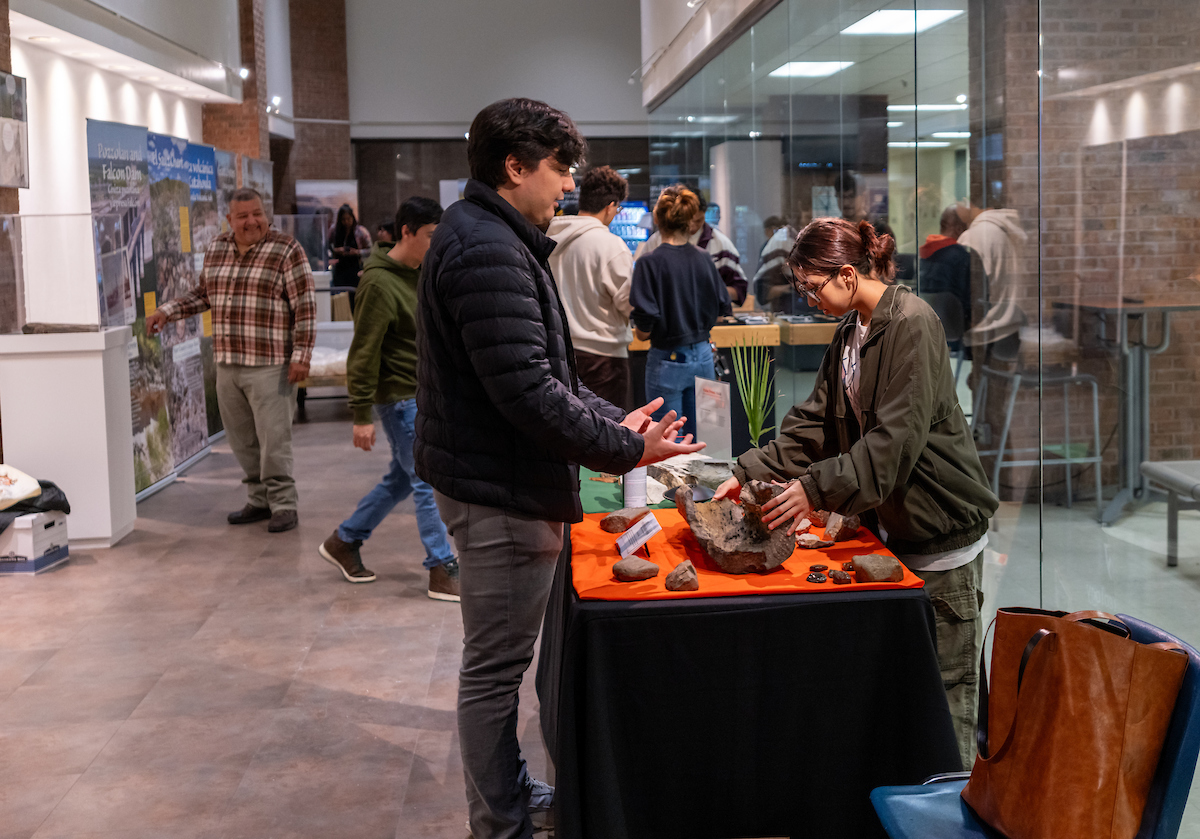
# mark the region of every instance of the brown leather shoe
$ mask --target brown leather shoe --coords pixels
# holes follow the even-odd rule
[[[340,539],[337,530],[318,548],[319,554],[329,562],[339,568],[346,580],[351,583],[366,583],[376,580],[376,575],[363,566],[359,550],[361,542],[346,542]]]
[[[260,507],[247,503],[242,510],[228,514],[227,518],[228,524],[237,525],[251,523],[266,520],[271,518],[271,511],[267,508]]]
[[[453,602],[460,602],[459,565],[457,558],[447,563],[433,567],[429,571],[429,585],[427,594],[432,599]]]
[[[282,510],[271,513],[268,527],[268,531],[274,533],[284,532],[298,527],[298,514],[296,510]]]

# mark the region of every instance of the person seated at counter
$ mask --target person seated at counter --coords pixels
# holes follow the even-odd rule
[[[812,509],[863,515],[863,523],[878,533],[889,549],[922,580],[934,605],[939,662],[964,766],[973,765],[981,635],[982,569],[990,518],[998,508],[959,403],[942,327],[931,307],[906,287],[895,283],[894,238],[878,235],[870,222],[820,217],[802,229],[786,263],[795,287],[828,314],[842,318],[823,361],[812,394],[784,417],[778,439],[740,455],[731,477],[714,496],[738,501],[740,485],[749,480],[790,482],[788,489],[764,505],[764,520],[772,528],[786,525],[791,529]]]
[[[664,404],[652,415],[658,421],[670,411],[687,418],[681,433],[696,435],[694,377],[712,378],[715,366],[708,334],[719,316],[732,314],[732,306],[726,285],[709,255],[688,240],[693,222],[699,213],[700,203],[696,194],[682,185],[674,185],[665,189],[659,197],[654,212],[662,244],[635,262],[630,297],[635,337],[650,342],[645,374],[647,402],[661,396]]]

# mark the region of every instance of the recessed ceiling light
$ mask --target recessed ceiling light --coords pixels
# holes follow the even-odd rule
[[[281,105],[281,96],[273,96],[271,100],[272,104],[277,107]]]
[[[68,54],[72,57],[84,59],[95,60],[102,57],[98,54],[86,52],[80,52],[76,51]]]
[[[188,88],[178,85],[168,85],[163,88],[169,91],[174,91],[179,92],[184,91]]]
[[[123,72],[133,72],[135,68],[124,65],[108,65],[107,69],[114,71]]]
[[[250,74],[249,68],[243,68],[238,69],[238,74],[240,78],[244,80],[248,78]]]
[[[680,116],[679,121],[685,121],[690,123],[713,124],[729,124],[737,122],[740,118],[738,115],[703,115],[697,116],[689,115],[685,118]]]
[[[829,76],[853,65],[853,61],[791,61],[768,73],[770,77],[809,77],[813,78]]]
[[[874,12],[842,30],[841,34],[852,35],[878,35],[907,36],[922,32],[963,14],[962,10],[923,9],[914,11],[902,10],[881,10]]]
[[[933,132],[931,136],[935,138],[952,139],[965,139],[971,137],[971,131],[942,131],[940,132]]]
[[[922,104],[918,105],[888,105],[886,110],[890,111],[911,112],[915,111],[924,112],[933,112],[956,111],[966,110],[968,106],[965,104]]]
[[[961,104],[967,102],[967,94],[959,94],[956,98],[956,102]]]
[[[33,35],[26,39],[32,42],[58,42],[58,38],[52,36],[40,35]]]
[[[909,141],[905,142],[889,142],[887,147],[894,148],[945,148],[949,146],[950,142],[928,141],[918,141],[916,142]]]
[[[143,75],[138,77],[141,81],[156,82],[161,80],[161,77],[156,76],[152,75]]]
[[[897,128],[903,126],[905,123],[902,121],[887,121],[887,128]]]

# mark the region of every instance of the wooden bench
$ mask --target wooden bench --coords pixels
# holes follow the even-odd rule
[[[1167,566],[1172,567],[1178,566],[1178,515],[1180,510],[1200,510],[1200,459],[1191,461],[1143,462],[1140,467],[1142,475],[1153,484],[1166,490],[1168,497]]]

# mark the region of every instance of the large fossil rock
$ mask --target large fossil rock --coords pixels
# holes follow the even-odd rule
[[[667,489],[684,485],[698,485],[715,489],[732,476],[732,468],[730,462],[702,459],[678,460],[673,459],[656,464],[652,464],[647,467],[648,476],[662,483]]]
[[[727,500],[695,503],[690,488],[680,488],[676,494],[676,504],[706,554],[727,574],[766,573],[781,565],[795,550],[795,538],[787,533],[787,528],[784,524],[771,531],[762,521],[762,505],[787,488],[758,481],[749,481],[741,490],[741,506]]]

